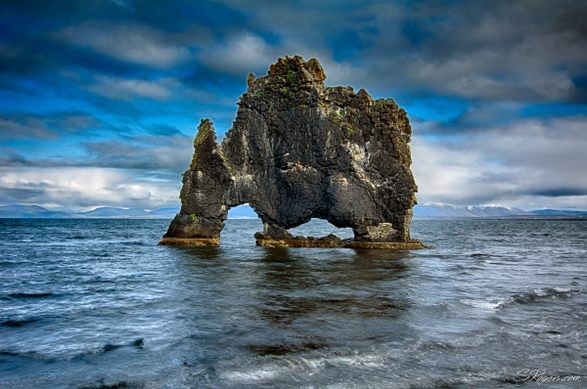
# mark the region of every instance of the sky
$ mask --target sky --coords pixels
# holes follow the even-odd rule
[[[587,209],[587,23],[587,1],[249,1],[4,1],[0,5],[0,204],[23,203],[78,210],[104,206],[137,207],[141,208],[178,207],[181,175],[191,160],[195,130],[201,118],[211,118],[220,139],[231,126],[239,96],[245,92],[248,72],[261,76],[278,57],[295,54],[318,59],[327,73],[326,84],[365,88],[375,98],[391,97],[407,111],[413,128],[412,149],[414,174],[419,187],[418,201],[470,205],[500,205],[531,209],[548,208]]]

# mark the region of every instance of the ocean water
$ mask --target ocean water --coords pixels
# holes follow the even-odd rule
[[[546,220],[437,220],[412,222],[413,235],[433,247],[427,250],[398,252],[343,249],[271,249],[255,247],[252,235],[261,228],[259,220],[228,220],[219,248],[158,247],[157,243],[167,226],[168,220],[4,220],[0,221],[0,388],[153,388],[362,387],[409,388],[457,387],[468,388],[528,387],[587,388],[587,222]],[[324,235],[330,225],[316,220],[297,232]]]

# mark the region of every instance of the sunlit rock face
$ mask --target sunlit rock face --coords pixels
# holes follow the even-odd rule
[[[410,140],[411,129],[406,112],[390,99],[373,100],[364,89],[356,92],[350,87],[328,87],[324,85],[326,74],[316,59],[304,61],[300,56],[281,58],[271,66],[267,75],[259,78],[249,74],[247,92],[241,96],[235,122],[220,145],[210,121],[203,119],[194,142],[195,152],[189,169],[184,173],[180,212],[172,221],[161,243],[203,245],[218,244],[228,209],[247,202],[255,210],[264,223],[264,231],[256,235],[258,245],[296,246],[408,247],[397,242],[410,243],[409,227],[417,189],[411,170]],[[317,243],[300,243],[303,238],[291,236],[286,230],[307,222],[312,218],[326,219],[335,226],[353,228],[354,240],[326,239],[309,239]]]

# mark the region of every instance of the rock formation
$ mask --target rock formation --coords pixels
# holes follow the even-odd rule
[[[352,87],[328,87],[324,85],[325,73],[316,58],[305,62],[300,56],[281,58],[271,66],[267,75],[257,78],[249,74],[247,92],[241,96],[235,121],[222,143],[218,143],[212,124],[207,118],[201,121],[194,143],[195,152],[189,168],[183,175],[183,186],[180,196],[182,204],[181,211],[173,220],[161,244],[217,245],[229,208],[248,203],[263,221],[264,231],[254,235],[258,245],[272,246],[398,248],[420,248],[422,243],[410,240],[409,227],[417,188],[410,169],[411,159],[409,146],[411,129],[406,113],[391,99],[373,100],[363,88],[355,94]],[[343,241],[334,236],[317,239],[291,236],[287,230],[307,222],[312,218],[325,219],[337,227],[351,227],[355,238]]]

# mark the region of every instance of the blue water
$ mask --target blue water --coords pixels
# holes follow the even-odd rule
[[[517,383],[524,387],[587,387],[587,276],[586,255],[587,221],[503,220],[448,220],[414,221],[413,236],[434,247],[428,250],[400,252],[342,249],[269,249],[254,246],[253,233],[262,229],[258,220],[228,220],[219,248],[183,248],[156,245],[167,226],[168,220],[0,220],[0,388],[72,388],[143,387],[147,388],[340,387],[428,388],[433,387],[510,387]],[[323,235],[328,232],[326,223],[314,221],[297,232]],[[571,382],[540,382],[555,377]]]

